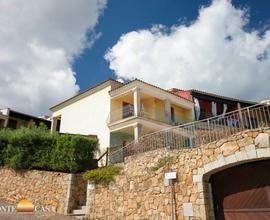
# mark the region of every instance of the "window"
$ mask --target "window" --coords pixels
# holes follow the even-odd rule
[[[4,124],[5,120],[0,119],[0,128],[3,128],[4,126]]]
[[[56,128],[56,132],[60,132],[61,123],[61,119],[57,119]]]
[[[17,127],[17,121],[13,119],[9,119],[8,122],[8,126],[7,127],[11,129],[16,129]]]
[[[129,103],[123,102],[123,110],[122,115],[123,119],[126,118],[133,116],[134,116],[134,107],[133,105]]]
[[[175,122],[175,112],[173,107],[171,107],[171,121],[174,122]]]

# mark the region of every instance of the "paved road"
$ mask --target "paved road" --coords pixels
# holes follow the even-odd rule
[[[58,214],[54,214],[46,215],[45,214],[39,215],[30,214],[16,213],[12,213],[6,214],[2,212],[0,212],[0,220],[40,220],[44,219],[53,220],[77,220],[77,218],[72,217]],[[0,200],[0,206],[3,205],[11,205],[7,203]]]

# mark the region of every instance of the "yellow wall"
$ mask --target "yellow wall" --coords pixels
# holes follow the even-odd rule
[[[110,122],[114,122],[123,119],[122,117],[123,115],[123,102],[124,102],[128,103],[133,104],[132,96],[130,95],[125,97],[117,99],[112,99],[111,102],[110,120]]]
[[[193,114],[192,110],[188,110],[178,107],[180,106],[172,105],[173,109],[174,107],[175,117],[175,121],[178,122],[184,123],[189,122],[193,120]]]
[[[122,102],[124,101],[120,100],[112,100],[111,103],[111,113],[116,113],[114,112],[120,111],[121,113],[122,109]]]
[[[145,117],[146,117],[154,119],[155,117],[155,99],[153,98],[144,98],[146,99],[142,99],[141,102],[142,103],[141,106],[142,116]]]
[[[159,121],[167,123],[167,120],[165,112],[165,105],[164,101],[157,99],[155,101],[155,119]]]
[[[152,119],[166,123],[167,123],[167,118],[165,112],[165,102],[162,100],[158,99],[154,97],[144,96],[144,94],[141,94],[141,116],[143,117]],[[121,98],[111,100],[111,113],[113,121],[121,120],[122,118],[122,103],[125,102],[132,104],[133,104],[133,98],[132,93]],[[175,115],[175,121],[181,123],[189,122],[193,120],[193,114],[192,109],[187,110],[176,105],[171,105],[174,109]]]

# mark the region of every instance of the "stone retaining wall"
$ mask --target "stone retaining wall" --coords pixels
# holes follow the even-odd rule
[[[4,168],[0,168],[0,199],[8,202],[12,204],[16,204],[23,199],[27,199],[31,201],[34,205],[51,206],[55,207],[58,213],[65,213],[69,212],[79,204],[82,205],[86,202],[86,182],[82,178],[80,174],[72,174],[57,172],[52,172],[35,170],[27,171],[15,171],[11,169]]]
[[[270,155],[269,139],[270,129],[263,130],[256,130],[239,133],[225,139],[201,146],[200,148],[184,149],[169,151],[162,149],[149,152],[133,156],[126,158],[125,163],[120,164],[123,168],[123,175],[116,177],[114,181],[108,187],[102,186],[97,186],[93,189],[88,191],[88,199],[90,219],[171,219],[171,206],[170,187],[164,179],[164,172],[172,170],[177,172],[177,179],[174,186],[176,214],[177,219],[195,219],[197,220],[214,219],[211,189],[209,182],[209,177],[214,173],[232,166],[245,163],[256,160],[269,159]],[[170,163],[156,171],[152,171],[151,168],[157,165],[159,159],[165,156],[172,156]],[[183,206],[191,206],[192,213],[184,213]]]

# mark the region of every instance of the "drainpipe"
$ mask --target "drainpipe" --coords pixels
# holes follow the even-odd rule
[[[175,203],[175,196],[174,187],[174,183],[176,179],[176,171],[167,171],[169,172],[165,172],[164,178],[164,182],[166,186],[170,185],[170,195],[171,203],[170,201],[171,205],[171,220],[176,220],[176,216]]]
[[[175,204],[175,200],[174,185],[174,181],[172,178],[170,181],[171,194],[170,192],[171,196],[171,218],[172,220],[176,220],[176,215]]]

